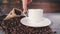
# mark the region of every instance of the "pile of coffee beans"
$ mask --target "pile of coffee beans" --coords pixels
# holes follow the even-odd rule
[[[16,10],[15,8],[15,14],[17,15],[21,15],[22,11]]]
[[[4,20],[0,21],[0,29],[2,29],[5,33],[6,34],[54,34],[50,27],[49,26],[43,27],[39,28],[41,27],[34,28],[36,27],[32,27],[26,26],[22,24],[21,24],[20,20],[25,16],[20,16],[22,17],[16,17],[8,20]]]

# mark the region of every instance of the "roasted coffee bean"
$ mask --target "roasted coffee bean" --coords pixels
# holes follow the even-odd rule
[[[21,24],[20,20],[25,17],[23,16],[19,17],[17,17],[7,20],[0,21],[0,30],[1,28],[4,32],[5,30],[5,34],[53,34],[54,33],[49,26],[40,28],[41,27],[35,27],[37,28],[33,27],[26,26],[22,24]]]
[[[1,21],[8,15],[1,15],[0,17],[0,21]]]
[[[15,9],[15,12],[17,15],[21,15],[22,12],[18,10]]]

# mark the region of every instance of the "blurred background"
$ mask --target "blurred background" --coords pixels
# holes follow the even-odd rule
[[[44,16],[48,18],[52,21],[53,25],[51,25],[52,30],[57,32],[57,34],[60,34],[60,0],[32,0],[32,2],[28,5],[28,9],[33,9],[31,8],[36,9],[44,9],[44,14],[45,12]],[[22,9],[22,4],[21,0],[0,0],[0,15],[3,14],[4,14],[4,15],[9,13],[13,8],[17,8]],[[1,33],[1,32],[0,31],[0,33]]]
[[[35,9],[39,8],[40,10],[40,8],[43,9],[44,9],[44,13],[60,13],[60,0],[32,0],[32,4],[31,2],[28,6],[29,9],[34,8]],[[12,9],[13,8],[18,8],[22,9],[22,4],[21,0],[0,0],[0,13],[6,14],[10,12]]]

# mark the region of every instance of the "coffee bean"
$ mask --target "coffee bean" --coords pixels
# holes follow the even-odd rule
[[[5,30],[5,34],[53,34],[54,33],[49,26],[40,28],[41,27],[35,27],[37,28],[33,27],[26,26],[22,24],[21,24],[20,20],[25,17],[23,16],[19,17],[17,17],[7,20],[3,21],[5,20],[1,21],[0,22],[0,30],[1,28],[4,32]]]

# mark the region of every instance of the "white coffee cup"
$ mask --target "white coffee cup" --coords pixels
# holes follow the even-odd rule
[[[38,22],[42,19],[43,15],[43,9],[28,9],[28,18],[33,22]]]

